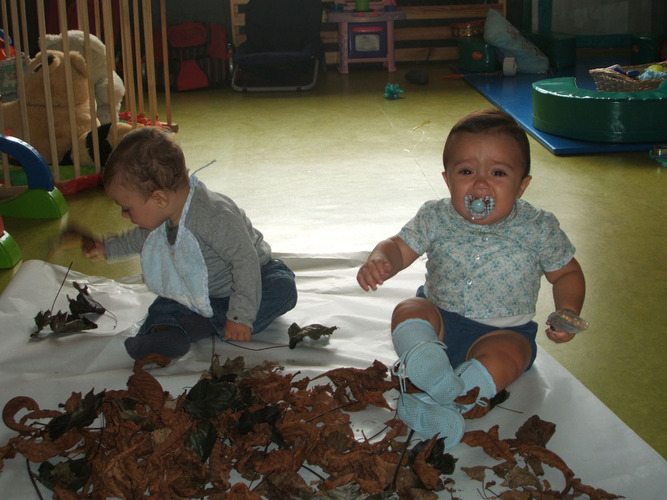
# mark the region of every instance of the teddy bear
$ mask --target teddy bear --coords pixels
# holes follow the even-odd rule
[[[5,133],[26,141],[40,153],[48,164],[53,164],[48,127],[46,99],[44,90],[42,54],[38,53],[27,65],[24,77],[24,92],[29,130],[29,137],[24,133],[19,100],[1,104],[4,121]],[[62,51],[48,50],[47,57],[52,103],[58,164],[72,164],[71,153],[73,145],[70,127],[70,106],[67,95],[65,68],[65,55]],[[83,57],[77,51],[69,51],[71,71],[74,116],[80,163],[84,165],[93,165],[93,137],[88,87],[87,66]],[[132,126],[126,123],[118,123],[114,134],[111,124],[100,125],[95,118],[92,123],[97,126],[102,165],[104,164],[111,150],[123,136],[131,130]]]
[[[87,61],[89,78],[93,81],[97,106],[97,117],[101,124],[110,123],[113,115],[118,116],[125,93],[124,82],[116,72],[112,70],[113,86],[113,101],[109,101],[106,48],[103,42],[94,35],[90,33],[90,42],[91,60]],[[85,58],[84,41],[84,32],[79,30],[68,30],[68,37],[69,49],[76,51]],[[63,50],[62,34],[45,34],[46,50]]]

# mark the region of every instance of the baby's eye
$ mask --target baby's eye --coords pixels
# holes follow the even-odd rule
[[[461,175],[468,175],[472,174],[472,170],[468,168],[460,168],[457,172]]]
[[[491,174],[494,176],[503,177],[507,175],[507,173],[503,170],[496,170]]]

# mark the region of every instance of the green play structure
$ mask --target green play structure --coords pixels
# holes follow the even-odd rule
[[[19,162],[25,171],[28,183],[28,188],[17,196],[0,202],[0,268],[11,268],[20,261],[21,255],[18,246],[12,237],[4,231],[2,216],[29,218],[59,218],[67,213],[67,206],[64,196],[55,186],[52,173],[42,156],[34,148],[24,141],[13,137],[0,134],[0,151],[13,157]]]

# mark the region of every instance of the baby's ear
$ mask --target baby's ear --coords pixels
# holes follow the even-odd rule
[[[519,192],[517,197],[520,198],[523,194],[525,190],[526,190],[532,179],[532,176],[526,176],[522,181],[521,183]]]
[[[163,190],[156,190],[151,194],[151,198],[158,206],[163,207],[167,205],[169,201],[169,196],[167,192]]]

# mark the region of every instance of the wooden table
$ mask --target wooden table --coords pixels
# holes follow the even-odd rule
[[[382,62],[389,72],[396,72],[394,49],[394,20],[405,20],[405,12],[398,10],[389,11],[381,10],[376,10],[365,12],[358,12],[351,10],[343,11],[329,11],[327,14],[327,21],[338,23],[339,27],[339,60],[338,69],[340,73],[345,74],[349,73],[349,63],[360,62]],[[350,53],[351,49],[349,41],[349,23],[384,23],[386,26],[386,55],[379,57],[351,57]]]

